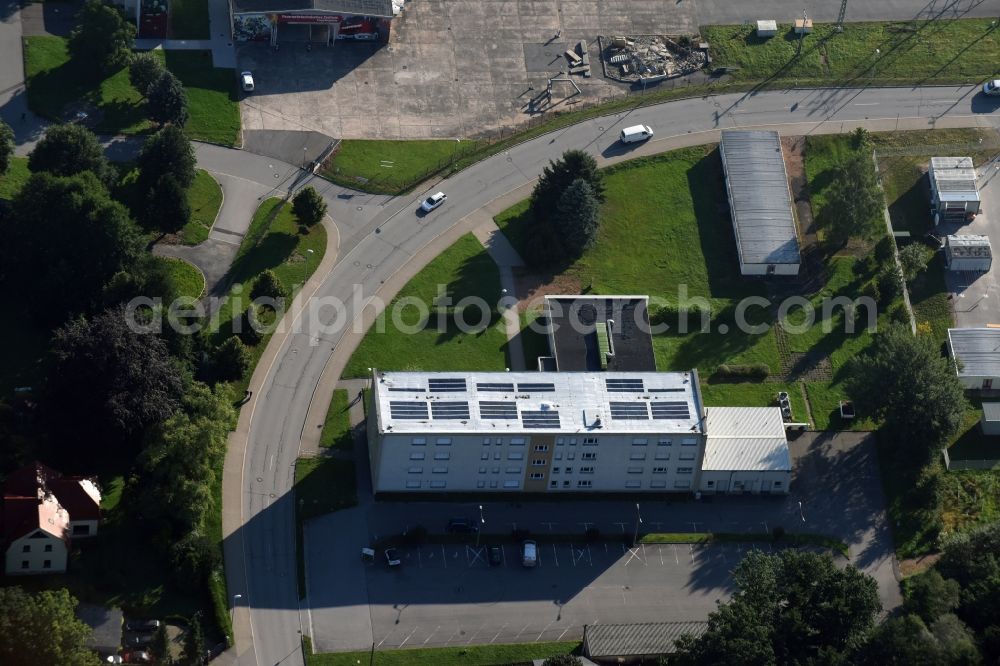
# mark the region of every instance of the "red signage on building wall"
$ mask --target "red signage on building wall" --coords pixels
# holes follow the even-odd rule
[[[311,15],[303,14],[280,13],[276,15],[279,23],[292,24],[334,24],[343,22],[343,16],[339,15],[315,14]]]

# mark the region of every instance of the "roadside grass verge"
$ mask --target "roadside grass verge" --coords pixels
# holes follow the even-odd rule
[[[21,189],[30,177],[31,173],[28,168],[28,159],[24,157],[11,156],[8,170],[2,175],[0,175],[0,199],[12,199]]]
[[[178,296],[196,299],[202,296],[205,286],[205,279],[200,270],[184,260],[170,257],[154,257],[157,261],[167,267],[169,278],[177,292]]]
[[[408,282],[379,316],[351,358],[343,374],[344,378],[369,377],[368,368],[403,371],[410,370],[466,371],[473,370],[502,370],[507,367],[504,352],[507,341],[502,319],[495,307],[500,297],[499,269],[473,234],[467,234],[433,260]],[[456,304],[467,298],[481,298],[491,310],[485,313],[479,307],[457,308]],[[443,305],[437,298],[444,293],[450,300],[450,305]],[[414,301],[426,305],[429,315],[413,305]],[[459,321],[467,323],[470,332],[462,332]]]
[[[322,175],[335,183],[369,192],[395,195],[404,193],[436,173],[449,169],[458,159],[471,154],[481,147],[482,142],[468,140],[440,139],[434,140],[345,140],[340,143],[335,153],[323,166]]]
[[[169,27],[170,39],[188,39],[197,40],[210,39],[208,0],[172,0],[169,5],[170,22]]]
[[[310,637],[303,636],[303,650],[308,666],[355,666],[359,663],[377,666],[423,666],[427,664],[438,666],[507,666],[529,664],[536,660],[542,660],[556,655],[578,653],[581,645],[580,641],[546,642],[515,644],[471,645],[460,647],[405,649],[313,654]]]
[[[321,433],[320,442],[320,447],[348,451],[353,451],[353,440],[351,430],[349,412],[349,399],[348,392],[344,389],[336,389],[333,394]]]
[[[299,598],[303,598],[306,593],[304,557],[304,543],[303,526],[307,520],[356,505],[357,497],[355,466],[353,461],[321,457],[299,458],[295,466],[295,479],[293,488],[295,504],[296,528],[297,577]]]
[[[131,86],[126,67],[99,80],[81,64],[70,59],[65,38],[51,36],[24,37],[24,55],[28,102],[33,111],[52,120],[65,121],[75,110],[86,109],[92,118],[87,123],[95,132],[113,134],[137,134],[151,131],[156,128],[146,115],[142,95]],[[240,123],[234,70],[228,69],[213,69],[211,62],[211,53],[207,51],[154,51],[164,59],[166,65],[182,82],[188,97],[190,118],[184,130],[190,138],[229,146],[234,145],[238,137]]]
[[[650,533],[642,536],[639,541],[645,544],[700,544],[723,543],[762,543],[785,544],[798,547],[811,546],[823,548],[833,551],[845,557],[849,557],[849,549],[847,544],[840,540],[826,535],[807,533],[788,533],[778,537],[771,533]]]
[[[191,219],[180,232],[181,241],[186,245],[196,245],[206,240],[223,202],[223,195],[221,187],[207,171],[198,168],[194,182],[188,191],[188,202],[191,208]]]

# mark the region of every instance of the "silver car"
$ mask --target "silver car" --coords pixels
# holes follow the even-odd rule
[[[421,205],[421,209],[425,212],[431,212],[443,204],[447,199],[447,195],[442,192],[437,192],[426,199]]]

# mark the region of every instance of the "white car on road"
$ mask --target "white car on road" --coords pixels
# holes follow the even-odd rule
[[[983,93],[990,96],[1000,96],[1000,79],[993,79],[995,80],[988,81],[983,84]]]
[[[252,72],[248,71],[243,71],[240,76],[240,80],[243,91],[249,92],[254,91],[255,85],[253,77]]]
[[[447,195],[442,192],[438,192],[425,199],[421,205],[421,209],[425,212],[431,212],[443,204],[447,199]]]

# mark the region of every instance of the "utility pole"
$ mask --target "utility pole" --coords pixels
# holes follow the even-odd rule
[[[838,16],[836,28],[836,32],[842,32],[847,6],[848,0],[842,0]]]
[[[483,525],[485,525],[485,520],[483,514],[483,509],[482,505],[478,505],[479,513],[479,519],[480,523],[477,527],[476,534],[476,548],[478,551],[480,544],[480,537]]]

